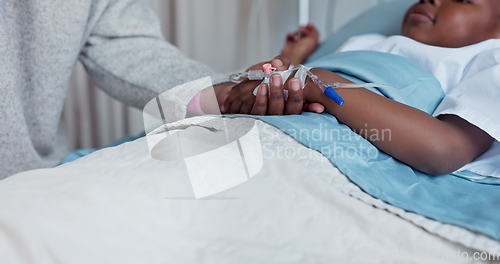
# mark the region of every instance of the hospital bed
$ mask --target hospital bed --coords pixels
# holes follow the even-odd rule
[[[472,248],[496,252],[498,242],[457,227],[444,224],[402,210],[369,196],[351,182],[321,154],[302,145],[278,129],[263,122],[247,118],[225,120],[228,129],[258,128],[263,153],[267,153],[258,173],[244,183],[217,194],[199,200],[193,193],[190,176],[185,164],[177,160],[153,155],[147,137],[115,147],[102,150],[71,163],[55,168],[24,172],[0,182],[0,263],[336,263],[482,263],[481,254]],[[399,25],[401,10],[408,5],[408,0],[394,4],[382,5],[343,29],[333,38],[328,39],[314,56],[333,50],[351,35],[370,32],[395,33]],[[202,124],[209,130],[211,117],[184,119],[171,125],[179,131]],[[293,150],[294,156],[280,156],[282,148]],[[211,144],[206,139],[198,144]]]

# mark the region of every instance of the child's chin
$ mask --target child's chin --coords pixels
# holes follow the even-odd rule
[[[420,26],[408,26],[404,25],[402,32],[402,36],[403,35],[416,41],[429,44],[429,40],[430,34],[429,30],[424,28]]]

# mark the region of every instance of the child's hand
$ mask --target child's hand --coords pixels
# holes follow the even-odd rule
[[[324,112],[324,107],[319,104],[305,104],[304,95],[304,91],[301,83],[299,79],[293,78],[289,80],[284,84],[281,76],[278,74],[271,77],[270,85],[262,85],[258,90],[257,96],[252,95],[254,90],[261,81],[246,81],[234,87],[231,91],[224,104],[221,108],[222,113],[237,114],[270,115],[281,115],[286,114],[288,115],[299,114],[304,110],[319,113]],[[288,59],[282,56],[278,56],[271,62],[272,66],[277,68],[277,70],[284,70],[289,68],[290,63]],[[261,69],[263,62],[249,69],[254,70]],[[285,101],[283,90],[288,90],[288,100]]]
[[[231,91],[221,108],[222,113],[237,114],[246,114],[263,115],[267,114],[274,115],[278,115],[283,114],[284,103],[283,88],[283,82],[281,76],[277,75],[272,77],[270,86],[266,85],[263,85],[259,88],[257,96],[253,96],[253,92],[257,86],[262,82],[260,81],[245,81],[235,86]],[[278,56],[269,63],[279,71],[285,70],[289,68],[290,62],[288,58],[282,56]],[[260,70],[265,63],[260,63],[248,69],[250,70]],[[266,102],[262,102],[264,98]]]
[[[308,24],[309,25],[299,27],[299,28],[296,32],[288,33],[285,45],[282,51],[282,54],[290,59],[293,65],[303,64],[312,53],[317,49],[320,39],[320,35],[318,31],[314,25]]]

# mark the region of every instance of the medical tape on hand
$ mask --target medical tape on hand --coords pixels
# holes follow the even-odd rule
[[[295,76],[294,77],[299,79],[300,80],[302,89],[304,89],[305,88],[306,80],[308,76],[308,73],[312,68],[301,65],[297,67],[300,67],[295,74]],[[288,98],[288,92],[290,92],[286,89],[284,89],[283,92],[285,100],[289,99]],[[284,84],[286,81],[285,79]],[[288,78],[287,79],[288,81]]]
[[[302,65],[298,66],[290,66],[288,70],[284,71],[277,71],[272,73],[272,75],[265,77],[261,84],[254,89],[253,94],[256,96],[260,87],[264,84],[270,85],[270,79],[273,75],[278,74],[281,76],[283,85],[285,83],[286,83],[294,71],[297,71],[294,77],[300,79],[302,84],[302,90],[305,86],[305,83],[308,76],[307,72],[311,69],[311,68]],[[285,99],[289,98],[288,97],[288,90],[284,89],[283,91]]]
[[[311,72],[311,68],[301,65],[297,66],[290,66],[288,70],[284,71],[275,71],[268,74],[264,73],[264,71],[254,70],[252,71],[234,74],[229,77],[229,81],[235,83],[239,83],[245,79],[252,80],[263,80],[261,84],[254,89],[253,94],[257,96],[259,88],[264,84],[270,85],[270,79],[274,74],[278,74],[282,77],[283,83],[287,82],[293,72],[296,70],[295,77],[301,80],[303,90],[307,79],[308,78],[322,90],[326,96],[333,100],[336,104],[342,106],[345,102],[335,89],[344,88],[375,88],[392,89],[392,87],[387,85],[372,83],[343,83],[337,82],[331,83],[320,80],[318,76]],[[283,89],[284,97],[286,100],[288,97],[288,90]]]
[[[254,89],[253,93],[256,97],[260,87],[264,84],[270,85],[270,80],[273,75],[279,74],[281,77],[284,83],[288,80],[290,76],[293,71],[294,66],[290,66],[288,70],[284,71],[276,71],[274,72],[270,75],[265,77],[261,83]]]

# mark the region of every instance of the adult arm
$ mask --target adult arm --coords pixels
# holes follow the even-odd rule
[[[150,100],[166,90],[202,77],[213,76],[214,72],[208,67],[198,62],[188,59],[176,48],[164,40],[156,16],[143,0],[95,0],[89,20],[89,32],[84,44],[80,58],[89,73],[99,87],[112,96],[127,104],[141,108]],[[172,110],[171,116],[172,120],[184,118],[186,105],[192,97],[204,87],[183,88],[173,91],[169,91],[169,95],[162,97],[169,105],[166,109]]]

